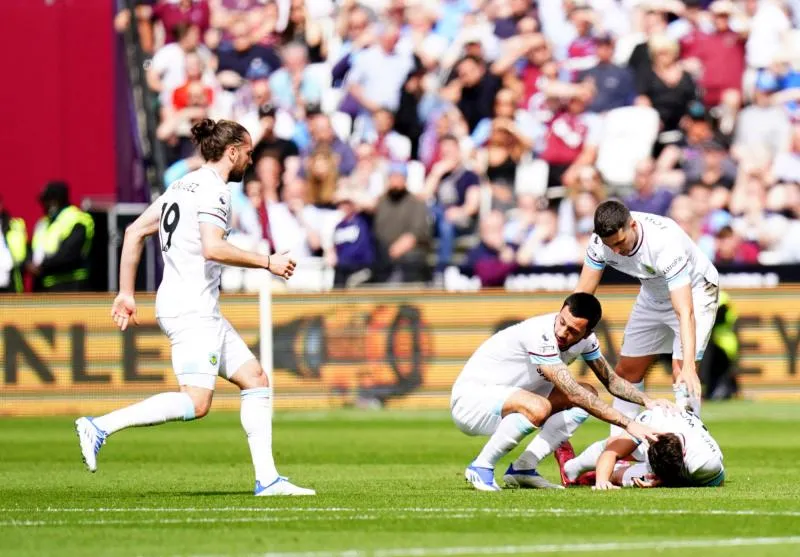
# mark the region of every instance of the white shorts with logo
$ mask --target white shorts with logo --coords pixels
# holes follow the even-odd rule
[[[523,389],[513,386],[486,384],[470,381],[462,381],[454,385],[451,397],[451,415],[455,424],[463,433],[474,436],[479,435],[489,436],[494,433],[502,420],[502,408],[510,396]],[[546,380],[532,392],[547,398],[554,386]]]
[[[184,317],[172,318],[158,318],[159,325],[170,340],[172,348],[172,363],[179,385],[197,387],[214,390],[217,375],[230,379],[246,362],[256,358],[241,337],[226,319],[221,317],[197,318],[188,318]]]
[[[656,304],[640,292],[637,298],[625,328],[621,352],[622,356],[632,357],[662,354],[672,354],[673,359],[683,360],[682,346],[680,340],[680,327],[677,315],[670,303]],[[696,351],[695,360],[701,360],[711,335],[716,317],[719,288],[709,284],[709,289],[693,289],[693,302],[696,325]]]

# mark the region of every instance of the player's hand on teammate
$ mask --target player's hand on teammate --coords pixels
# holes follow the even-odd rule
[[[636,421],[631,421],[626,428],[626,432],[633,437],[641,442],[644,441],[652,441],[654,442],[658,440],[658,436],[657,432],[648,426]]]
[[[696,370],[695,363],[692,361],[686,360],[683,364],[681,371],[678,376],[676,383],[682,383],[686,385],[689,397],[698,400],[702,397],[702,390],[701,383]]]
[[[284,279],[288,279],[292,276],[296,266],[296,261],[289,256],[288,250],[281,253],[273,254],[269,256],[269,264],[267,268],[271,273]]]
[[[125,331],[130,323],[139,324],[136,312],[136,304],[133,295],[119,293],[112,304],[111,315],[115,325],[119,327],[121,331]]]
[[[592,490],[613,490],[620,489],[620,487],[615,485],[608,480],[604,481],[598,480],[594,486],[592,486]]]

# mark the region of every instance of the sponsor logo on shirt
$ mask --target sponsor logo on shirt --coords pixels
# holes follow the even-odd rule
[[[685,258],[684,256],[679,256],[668,265],[665,269],[664,274],[669,274],[670,271],[674,269],[677,265],[683,262]]]

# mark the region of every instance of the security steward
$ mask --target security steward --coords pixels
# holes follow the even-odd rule
[[[24,288],[22,273],[22,269],[27,256],[27,234],[25,222],[22,218],[13,218],[4,207],[2,198],[0,198],[0,292],[23,292]]]
[[[67,183],[56,181],[47,184],[39,198],[45,216],[39,220],[34,231],[32,242],[32,257],[26,269],[34,275],[34,291],[45,292],[68,292],[85,291],[89,289],[89,259],[94,233],[94,222],[91,216],[70,203]]]

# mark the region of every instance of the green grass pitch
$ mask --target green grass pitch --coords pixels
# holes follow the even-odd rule
[[[510,491],[482,494],[467,488],[462,471],[484,440],[466,437],[455,429],[446,412],[386,412],[278,413],[275,424],[275,452],[280,471],[300,484],[318,489],[317,498],[279,499],[253,497],[250,457],[237,413],[216,413],[199,422],[125,431],[112,438],[100,453],[99,470],[94,476],[83,470],[70,418],[0,420],[0,555],[117,556],[181,556],[274,555],[318,557],[413,557],[498,554],[539,555],[605,555],[625,553],[666,556],[800,556],[800,412],[795,404],[738,402],[704,407],[704,419],[724,450],[729,485],[719,489],[594,492],[585,488],[558,491]],[[607,433],[607,425],[590,419],[572,440],[578,450]],[[559,477],[552,457],[540,471],[552,479]],[[508,462],[506,458],[498,468],[498,477]]]

